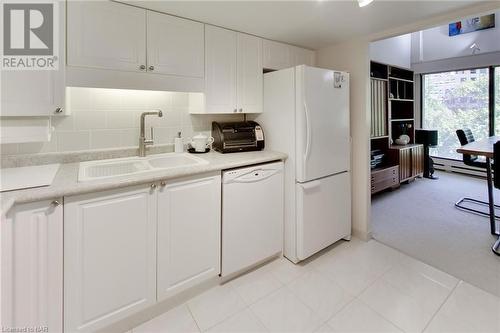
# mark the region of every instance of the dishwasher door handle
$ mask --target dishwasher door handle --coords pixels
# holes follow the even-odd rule
[[[276,174],[280,173],[282,170],[278,169],[274,170],[270,169],[256,169],[249,172],[231,180],[227,183],[253,183],[257,182],[262,181],[271,177]]]

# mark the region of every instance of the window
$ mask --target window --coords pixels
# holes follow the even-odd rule
[[[437,129],[439,138],[438,147],[430,151],[433,156],[455,159],[462,159],[461,155],[456,152],[459,142],[456,135],[456,129],[470,128],[476,139],[486,138],[490,134],[489,113],[489,68],[475,69],[474,80],[468,80],[471,76],[472,70],[457,71],[422,75],[422,128]],[[497,126],[500,134],[500,111],[497,105]],[[498,67],[495,71],[498,83]],[[497,92],[500,84],[497,84]]]

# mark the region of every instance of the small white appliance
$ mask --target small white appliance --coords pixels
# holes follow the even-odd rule
[[[264,112],[258,116],[257,120],[266,132],[266,149],[281,151],[289,154],[285,166],[285,212],[284,235],[284,255],[294,263],[302,260],[343,238],[349,239],[351,234],[350,153],[349,73],[324,69],[302,65],[295,67],[264,74]]]
[[[284,167],[282,162],[277,162],[249,167],[225,171],[222,177],[222,194],[223,198],[222,217],[222,251],[221,276],[225,277],[250,267],[282,252],[283,238],[284,198],[283,194],[284,188]]]

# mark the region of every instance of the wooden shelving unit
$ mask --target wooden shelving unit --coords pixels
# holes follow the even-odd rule
[[[371,62],[370,74],[371,78],[372,122],[371,130],[371,151],[379,150],[385,154],[383,163],[372,170],[372,194],[390,188],[398,187],[400,183],[410,181],[423,174],[423,146],[415,143],[414,79],[414,73],[407,69],[375,62]],[[406,145],[397,145],[393,142],[403,134],[410,136],[410,143]],[[398,174],[397,180],[393,177],[396,170]]]

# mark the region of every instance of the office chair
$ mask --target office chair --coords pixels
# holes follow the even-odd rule
[[[464,197],[455,203],[455,206],[459,209],[483,216],[489,217],[489,213],[468,207],[461,204],[466,202],[483,206],[489,206],[488,202],[483,201],[468,197]],[[484,169],[486,169],[486,161],[478,156],[472,155],[463,154],[463,163],[466,165]],[[456,133],[460,142],[462,146],[475,141],[472,131],[469,129],[458,129]],[[500,205],[495,205],[495,207],[500,209]],[[500,218],[500,216],[495,216],[496,218]]]
[[[495,188],[500,189],[500,163],[493,164],[494,182],[493,180],[494,186]],[[494,144],[494,154],[493,158],[498,160],[496,161],[500,161],[500,141]],[[498,237],[498,238],[492,247],[492,250],[495,254],[500,256],[500,237]]]

